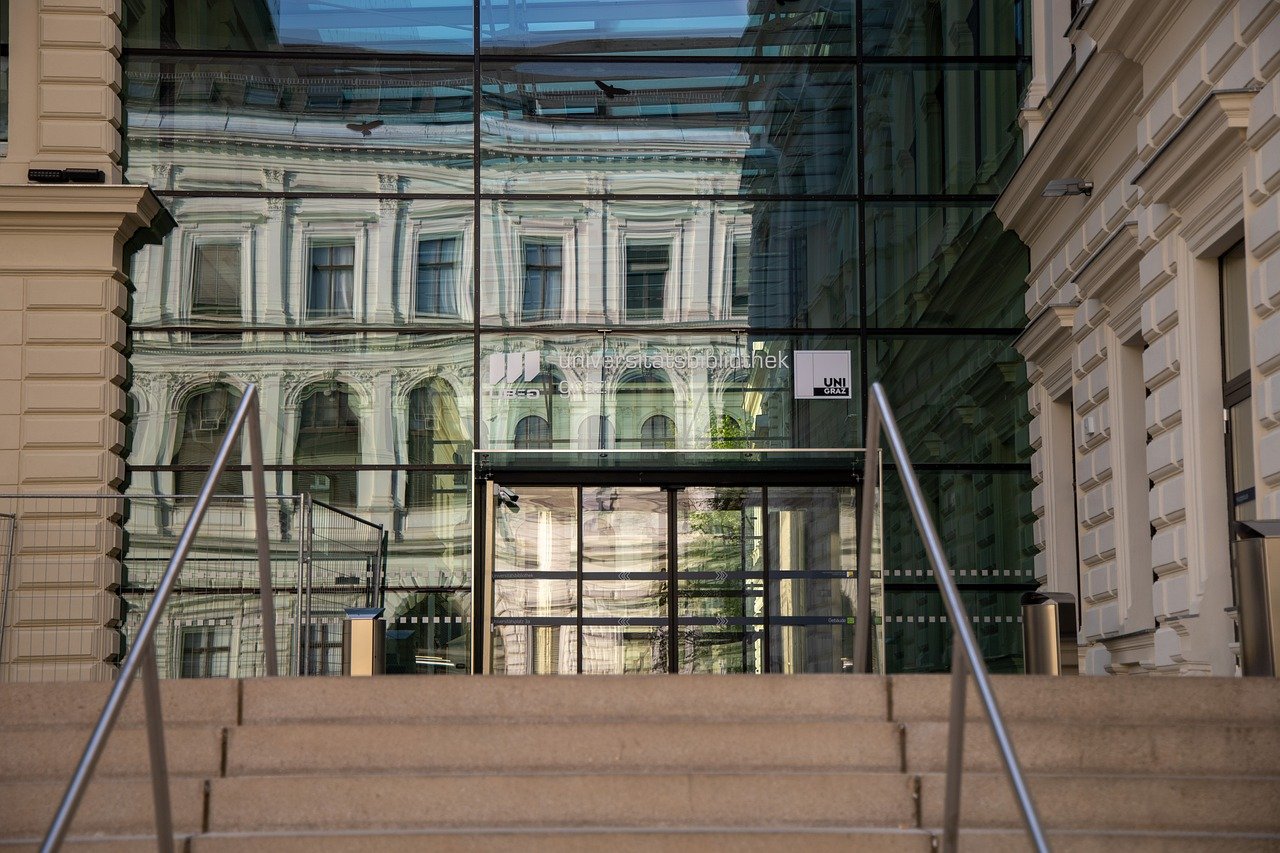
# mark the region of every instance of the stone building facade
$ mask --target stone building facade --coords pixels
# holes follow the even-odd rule
[[[1028,153],[995,207],[998,217],[1028,245],[1032,256],[1026,301],[1029,327],[1016,344],[1029,367],[1037,579],[1045,588],[1079,594],[1082,668],[1092,674],[1230,675],[1238,668],[1230,546],[1234,520],[1280,517],[1280,144],[1280,3],[1263,0],[1095,0],[1091,3],[1049,0],[1035,4],[1033,76],[1020,117]],[[1050,181],[1089,182],[1072,195],[1043,195]]]

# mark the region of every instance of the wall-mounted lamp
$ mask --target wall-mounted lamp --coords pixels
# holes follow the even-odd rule
[[[54,169],[48,168],[35,168],[28,170],[28,181],[34,183],[89,183],[100,184],[105,183],[105,172],[99,169],[79,168]]]
[[[1080,195],[1091,196],[1093,188],[1093,182],[1076,178],[1050,180],[1045,186],[1042,192],[1042,197],[1056,197]]]

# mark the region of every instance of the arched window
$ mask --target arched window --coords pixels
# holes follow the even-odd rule
[[[360,426],[358,417],[352,408],[350,393],[341,385],[325,385],[309,389],[303,395],[294,462],[300,466],[352,466],[360,463]],[[300,471],[295,474],[295,491],[310,493],[315,499],[341,506],[357,506],[357,471],[336,469],[331,470]]]
[[[598,415],[593,415],[586,418],[581,425],[578,434],[578,447],[584,449],[608,449],[614,447],[616,438],[615,429],[608,417],[602,417]]]
[[[640,444],[641,448],[648,449],[675,448],[675,424],[671,418],[660,414],[656,414],[646,419],[642,426]]]
[[[514,436],[514,449],[550,449],[552,445],[551,427],[545,418],[535,415],[529,415],[520,419],[516,426]]]
[[[188,397],[183,407],[171,463],[176,466],[198,466],[192,470],[178,471],[175,477],[176,494],[195,495],[200,491],[218,449],[225,437],[231,418],[240,402],[240,396],[230,387],[219,385]],[[242,478],[238,472],[227,472],[219,481],[217,488],[219,494],[242,494]],[[239,465],[241,461],[238,438],[237,447],[228,462],[232,465]]]
[[[667,375],[661,370],[648,369],[631,371],[621,377],[617,387],[616,402],[616,411],[621,439],[619,443],[627,446],[647,448],[674,446],[674,422],[668,413],[675,412],[675,398]],[[664,440],[656,444],[651,443],[648,430],[665,428],[656,418],[661,419],[669,429]]]
[[[452,388],[442,379],[432,379],[410,392],[408,410],[408,462],[412,465],[444,465],[465,464],[470,442],[463,427]],[[407,477],[406,506],[421,507],[433,505],[439,493],[464,493],[466,489],[465,475],[453,472],[409,471]]]

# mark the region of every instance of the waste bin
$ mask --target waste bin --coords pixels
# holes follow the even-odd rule
[[[382,618],[383,608],[346,608],[342,639],[342,675],[347,676],[368,676],[382,674],[385,668],[385,645],[386,623]]]
[[[1280,649],[1280,520],[1236,521],[1235,528],[1236,538],[1232,545],[1242,672],[1245,676],[1277,676],[1277,653]]]
[[[1076,604],[1074,597],[1066,592],[1025,592],[1020,599],[1023,623],[1024,657],[1024,672],[1028,674],[1049,675],[1078,675]]]

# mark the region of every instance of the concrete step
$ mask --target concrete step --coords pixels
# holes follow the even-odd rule
[[[1122,850],[1126,853],[1273,853],[1280,848],[1280,835],[1230,832],[1194,833],[1155,832],[1135,831],[1106,833],[1087,830],[1059,830],[1047,831],[1053,853],[1115,853]],[[1030,849],[1028,837],[1024,830],[961,829],[959,849],[965,853],[1025,853]]]
[[[759,828],[776,827],[915,827],[916,815],[913,779],[898,773],[812,772],[744,775],[705,773],[665,774],[523,774],[519,773],[300,777],[268,776],[215,779],[211,785],[207,830],[215,832],[345,829],[349,830],[466,827],[677,827],[722,826]]]
[[[462,715],[474,722],[625,721],[664,722],[687,721],[819,721],[888,719],[888,678],[880,676],[733,676],[701,677],[657,675],[640,677],[626,676],[447,677],[426,679],[391,676],[359,679],[319,678],[252,679],[243,681],[242,718],[243,724],[357,720],[368,722],[456,721]]]
[[[1180,723],[1270,724],[1280,726],[1280,680],[1256,678],[1068,677],[997,675],[991,678],[999,709],[1007,720],[1036,720],[1052,722],[1109,723],[1131,723],[1136,720],[1152,726]],[[893,720],[899,721],[948,719],[950,675],[889,676]],[[973,680],[969,678],[966,711],[970,720],[986,720]]]
[[[1009,724],[1010,736],[1021,765],[1029,773],[1108,773],[1131,774],[1136,771],[1164,775],[1239,775],[1280,776],[1280,728],[1270,725],[1207,725],[1176,723],[1167,725],[1058,723],[1014,720]],[[949,724],[939,720],[905,723],[906,770],[913,772],[945,771]],[[976,721],[965,724],[965,767],[971,771],[1004,772],[989,722]]]
[[[902,759],[902,739],[897,723],[848,721],[788,724],[725,722],[532,723],[316,724],[243,726],[228,732],[227,775],[427,771],[544,771],[680,772],[690,769],[725,772],[814,769],[899,771]]]
[[[72,833],[76,835],[99,834],[116,836],[155,834],[151,779],[131,779],[95,778],[86,792],[72,824]],[[47,830],[59,801],[65,792],[69,780],[55,781],[3,782],[0,786],[0,838],[41,838]],[[171,782],[170,794],[175,831],[183,834],[201,830],[204,807],[204,779],[174,778]]]
[[[89,733],[87,726],[5,730],[0,755],[0,780],[11,781],[44,779],[68,782],[87,744]],[[223,752],[224,728],[220,726],[194,725],[168,725],[165,730],[167,762],[170,774],[182,776],[214,777],[221,773]],[[95,770],[95,777],[141,777],[150,774],[150,761],[145,727],[129,726],[115,728]]]
[[[1126,830],[1172,832],[1226,832],[1280,834],[1280,814],[1274,806],[1280,799],[1280,777],[1159,776],[1146,774],[1142,766],[1135,764],[1132,775],[1033,775],[1027,780],[1042,823],[1048,829]],[[1020,828],[1024,825],[1005,774],[965,773],[961,797],[961,826],[968,828]],[[920,776],[921,827],[941,828],[945,796],[945,776],[939,773]]]
[[[101,713],[112,685],[108,683],[0,683],[0,731],[27,728],[82,726],[86,737]],[[236,725],[238,718],[240,682],[232,679],[185,679],[161,681],[162,711],[166,724],[191,724]],[[117,723],[122,726],[140,726],[144,720],[144,704],[140,684],[134,684]]]

